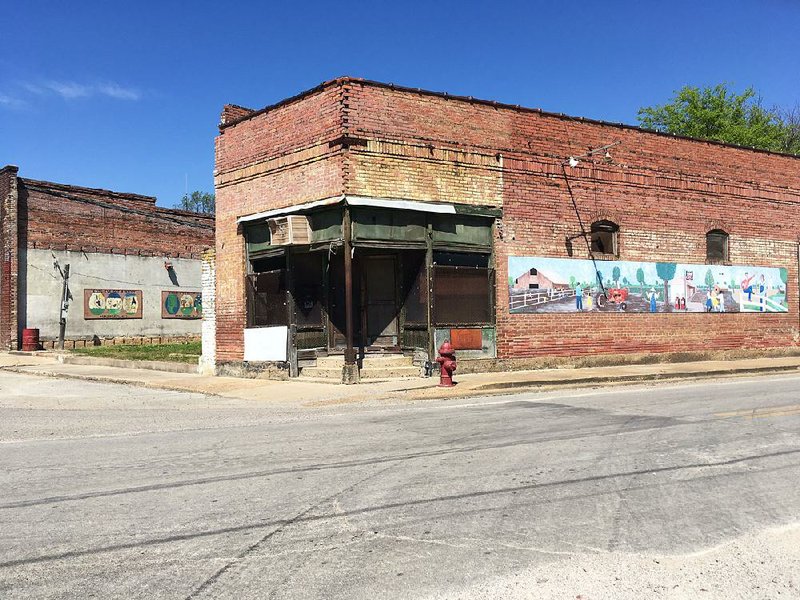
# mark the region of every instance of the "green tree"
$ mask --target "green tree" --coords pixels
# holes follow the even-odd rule
[[[645,284],[645,276],[643,268],[638,268],[636,272],[636,276],[637,282],[641,285],[639,286],[644,286]]]
[[[714,286],[715,282],[715,279],[711,269],[708,269],[705,276],[705,283],[706,287],[710,289]]]
[[[194,191],[190,194],[185,194],[180,201],[175,207],[184,210],[198,213],[211,214],[215,214],[215,195],[211,193],[199,191]]]
[[[784,135],[782,151],[789,153],[800,154],[800,103],[789,109],[779,110],[780,117],[784,127]]]
[[[623,277],[622,281],[624,286],[628,287],[630,284],[630,283],[627,277]]]
[[[791,113],[783,113],[778,109],[765,108],[755,90],[750,86],[741,93],[737,93],[725,84],[719,84],[713,87],[702,88],[686,86],[676,92],[675,96],[667,104],[639,108],[638,121],[642,127],[662,132],[770,150],[796,153],[800,152],[800,137],[795,141],[797,130],[784,121]]]
[[[575,289],[576,287],[576,283],[577,283],[576,279],[574,275],[571,275],[570,278],[569,284],[570,288]]]
[[[614,280],[616,288],[620,286],[618,284],[621,274],[620,268],[618,266],[614,266],[612,272],[612,279]]]
[[[670,295],[669,292],[669,282],[674,278],[677,268],[677,263],[660,263],[660,262],[656,264],[656,268],[657,276],[664,281],[664,302],[667,307],[672,306],[669,302]]]

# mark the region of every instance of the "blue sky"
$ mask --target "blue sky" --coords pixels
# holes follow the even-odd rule
[[[21,176],[159,196],[159,205],[173,205],[187,189],[213,190],[213,142],[222,104],[233,103],[259,108],[342,74],[537,107],[575,115],[633,123],[639,106],[663,102],[680,86],[733,82],[738,88],[755,85],[767,104],[792,105],[800,101],[800,2],[796,0],[617,1],[437,2],[187,2],[45,2],[27,0],[17,5],[0,31],[0,164],[19,164]]]

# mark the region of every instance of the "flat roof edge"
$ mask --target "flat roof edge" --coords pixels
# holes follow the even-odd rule
[[[220,127],[220,131],[226,128],[279,107],[292,103],[319,92],[333,85],[342,85],[348,83],[353,83],[444,99],[521,112],[538,114],[549,117],[570,121],[636,131],[663,137],[707,144],[795,159],[800,159],[800,154],[795,154],[752,147],[714,140],[673,134],[625,123],[575,116],[529,107],[468,96],[458,95],[367,79],[348,76],[342,76],[322,83],[316,86],[232,121]]]

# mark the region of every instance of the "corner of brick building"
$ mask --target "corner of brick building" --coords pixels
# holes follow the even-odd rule
[[[345,173],[345,150],[335,142],[343,137],[343,89],[347,80],[334,80],[302,94],[261,110],[241,114],[237,119],[230,119],[223,113],[223,122],[215,142],[215,161],[217,281],[216,314],[216,356],[219,363],[241,361],[243,357],[243,338],[246,321],[245,293],[246,257],[244,238],[236,220],[241,216],[335,196],[343,194]]]
[[[17,181],[18,167],[11,165],[0,168],[0,250],[2,254],[0,265],[0,349],[9,350],[17,349],[18,343],[18,329],[17,325],[18,297],[19,244],[18,233],[18,200]]]
[[[235,225],[239,216],[340,194],[502,206],[504,214],[496,229],[496,307],[498,357],[503,360],[582,355],[685,352],[699,347],[713,349],[796,347],[798,343],[798,229],[800,222],[800,159],[646,132],[633,127],[610,124],[353,79],[342,79],[279,104],[222,129],[217,145],[219,331],[218,354],[221,360],[241,360],[245,320],[243,240]],[[594,219],[607,218],[620,224],[620,260],[705,262],[705,232],[718,227],[730,233],[731,263],[787,267],[789,313],[762,315],[704,315],[638,314],[510,315],[508,308],[508,257],[513,256],[568,257],[564,239],[580,230],[562,168],[565,158],[614,142],[612,162],[586,160],[568,172],[581,220],[588,226]],[[575,257],[585,257],[577,247]]]

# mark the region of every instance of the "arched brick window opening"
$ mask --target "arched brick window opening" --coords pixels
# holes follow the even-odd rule
[[[707,232],[706,237],[706,258],[708,263],[725,263],[729,261],[729,235],[724,231],[720,229],[714,229]]]
[[[599,220],[592,223],[590,228],[591,242],[591,250],[594,253],[618,256],[618,242],[619,226],[615,223],[609,220]]]

